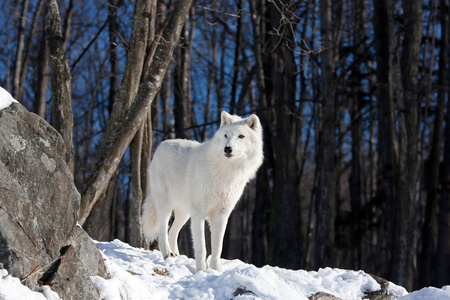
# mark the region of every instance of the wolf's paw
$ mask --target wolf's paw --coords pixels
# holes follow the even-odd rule
[[[174,257],[178,256],[178,254],[171,252],[165,256],[165,260],[166,259],[169,257]]]
[[[213,269],[217,270],[218,272],[223,273],[223,269],[220,263],[218,262],[216,262],[212,261],[210,265],[210,268]]]

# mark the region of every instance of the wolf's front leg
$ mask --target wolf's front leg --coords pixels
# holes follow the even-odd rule
[[[220,258],[222,250],[224,234],[226,229],[229,214],[224,215],[220,214],[222,215],[217,216],[210,221],[211,233],[211,245],[212,251],[210,267],[222,273],[222,268],[220,262]]]
[[[197,272],[201,270],[206,270],[206,248],[205,241],[204,228],[205,220],[198,216],[192,215],[191,220],[191,228],[194,246],[196,266]]]

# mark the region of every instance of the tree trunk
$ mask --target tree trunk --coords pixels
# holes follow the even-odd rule
[[[20,72],[19,86],[20,86],[17,100],[18,99],[23,100],[24,88],[27,73],[31,55],[30,52],[33,47],[33,42],[35,38],[35,33],[37,28],[38,20],[39,20],[44,3],[44,0],[39,0],[36,7],[31,24],[31,28],[30,28],[25,47],[22,60],[22,66]]]
[[[380,254],[388,256],[383,261],[388,262],[392,260],[390,252],[393,243],[394,209],[396,179],[397,175],[396,130],[394,115],[393,92],[393,64],[392,60],[393,46],[393,35],[394,25],[392,16],[390,11],[392,6],[391,0],[381,0],[379,1],[374,1],[374,18],[373,20],[375,37],[374,42],[376,53],[376,60],[377,66],[376,70],[377,84],[376,94],[377,98],[378,134],[378,151],[379,155],[377,179],[377,197],[382,201],[387,213],[384,219],[386,231],[384,240],[386,244],[380,247],[380,248],[389,250]],[[386,276],[391,277],[388,273]]]
[[[165,77],[160,93],[160,98],[163,117],[164,115],[163,128],[162,139],[164,140],[173,137],[173,135],[171,132],[171,123],[170,125],[171,117],[171,107],[170,101],[171,103],[172,79],[173,77],[171,68],[168,68]],[[157,13],[159,24],[155,24],[156,28],[159,28],[161,24],[165,22],[167,7],[165,2],[160,2],[157,7]]]
[[[141,208],[144,195],[141,183],[141,176],[142,152],[145,124],[147,122],[144,122],[133,139],[130,145],[131,156],[132,160],[131,163],[131,190],[129,202],[128,221],[129,241],[130,245],[137,247],[143,246],[143,236],[141,232]]]
[[[364,61],[364,42],[366,35],[364,26],[365,22],[364,14],[365,8],[365,3],[358,0],[352,0],[353,16],[353,20],[355,23],[355,32],[353,36],[353,52],[355,57],[353,62],[352,79],[351,83],[354,87],[351,107],[351,124],[352,146],[352,153],[350,183],[350,189],[351,209],[353,218],[352,227],[351,249],[350,250],[354,269],[362,269],[362,238],[363,230],[362,226],[363,222],[361,213],[363,202],[363,164],[362,137],[363,128],[362,127],[362,121],[363,101],[359,98],[363,93],[361,78],[363,77],[361,73],[361,62]]]
[[[109,130],[114,130],[115,127],[109,125],[120,121],[134,100],[138,92],[140,82],[144,64],[148,37],[149,21],[148,15],[150,14],[150,4],[151,0],[139,0],[135,2],[130,40],[127,51],[127,59],[123,76],[116,99],[114,99],[112,112],[108,126],[105,134],[109,136]]]
[[[448,283],[449,277],[448,251],[449,233],[450,179],[450,101],[447,99],[447,111],[445,121],[446,121],[445,138],[444,150],[443,173],[441,185],[442,187],[439,203],[438,226],[438,245],[437,250],[436,285],[440,287]],[[442,56],[448,57],[449,53],[448,49],[449,37],[448,29],[449,19],[449,0],[441,0],[442,24],[447,24],[445,34],[442,27],[443,32],[441,41],[442,49],[441,47]],[[443,93],[439,97],[445,98],[445,94],[446,92],[448,97],[448,85],[447,81],[441,82],[440,93]],[[447,71],[444,68],[443,72],[448,75]]]
[[[242,20],[241,16],[242,4],[242,0],[238,0],[236,6],[238,16],[237,19],[237,25],[236,32],[234,56],[233,73],[231,89],[230,114],[236,114],[237,96],[238,82],[240,66],[240,55],[242,39]]]
[[[335,101],[336,82],[334,77],[335,68],[334,53],[336,44],[333,40],[332,4],[332,0],[326,0],[321,2],[320,14],[321,34],[325,49],[321,54],[322,88],[322,98],[323,112],[322,127],[319,134],[319,184],[317,193],[316,208],[316,245],[315,249],[316,253],[316,267],[332,266],[335,261],[335,233],[334,226],[336,211],[335,203],[336,201],[336,175],[335,154],[336,150],[335,133],[336,122]]]
[[[117,13],[118,5],[114,3],[110,0],[108,6],[109,30],[110,46],[109,50],[110,54],[110,63],[111,67],[110,82],[110,89],[108,106],[108,110],[111,116],[113,106],[119,90],[118,74],[119,66],[119,61],[117,48],[119,31],[117,19]]]
[[[109,5],[109,22],[110,38],[112,39],[110,48],[111,54],[111,66],[113,74],[111,80],[111,90],[113,97],[110,101],[110,106],[112,102],[112,110],[110,122],[119,122],[124,110],[128,108],[133,100],[137,93],[143,70],[147,46],[149,23],[149,19],[151,4],[151,0],[139,0],[135,4],[132,27],[131,30],[134,34],[131,35],[129,45],[126,64],[123,77],[120,86],[117,91],[117,77],[118,61],[115,37],[118,33],[116,16],[117,10],[117,5]],[[141,186],[140,165],[142,141],[142,132],[131,143],[131,162],[132,168],[130,202],[127,207],[129,215],[125,216],[131,221],[127,223],[128,227],[124,231],[125,236],[130,238],[129,242],[134,246],[141,246],[142,239],[140,232],[140,209],[143,196]],[[103,206],[99,203],[93,207],[96,210],[103,210],[105,205],[110,206],[109,197],[106,196]],[[106,216],[106,215],[95,212],[98,216]],[[104,135],[109,135],[108,131],[109,127]],[[96,225],[101,225],[101,222],[97,222]],[[92,218],[88,218],[89,223]]]
[[[422,33],[422,12],[420,0],[403,0],[402,5],[404,11],[405,27],[401,61],[401,72],[403,92],[403,99],[399,99],[399,144],[400,148],[399,163],[399,170],[400,174],[397,195],[394,203],[395,207],[395,229],[393,253],[393,280],[410,291],[413,287],[414,277],[414,255],[416,247],[414,238],[415,224],[415,213],[418,175],[418,91],[417,83],[418,71],[418,64]]]
[[[173,75],[174,89],[174,108],[175,132],[176,138],[186,139],[190,137],[187,130],[190,124],[191,84],[190,78],[191,54],[191,38],[189,32],[189,23],[186,19],[180,38],[180,42],[182,46],[177,49],[175,71]]]
[[[271,143],[272,153],[265,153],[273,158],[268,159],[275,174],[272,195],[270,199],[270,208],[272,212],[270,219],[268,242],[271,263],[281,267],[299,268],[301,260],[301,248],[302,242],[300,226],[300,200],[298,187],[299,181],[298,175],[301,159],[297,140],[301,117],[295,102],[297,89],[296,82],[297,69],[294,56],[293,45],[293,24],[284,24],[281,13],[270,3],[267,7],[266,16],[271,30],[283,27],[280,31],[284,33],[270,37],[269,46],[265,53],[264,75],[267,85],[266,96],[273,104],[273,108],[267,116],[267,129],[269,140],[265,143]],[[287,5],[287,1],[283,1],[283,5]]]
[[[131,190],[129,202],[128,218],[129,222],[128,223],[129,243],[133,246],[139,247],[144,245],[144,239],[141,230],[141,208],[145,193],[142,187],[142,175],[148,171],[142,169],[142,165],[147,165],[142,161],[143,153],[143,147],[148,145],[149,140],[144,140],[144,135],[148,122],[144,122],[132,141],[130,145],[131,157]],[[146,3],[147,8],[145,13],[142,17],[146,15],[153,16],[153,22],[148,24],[147,34],[149,38],[153,38],[147,44],[147,52],[150,53],[149,49],[152,48],[148,45],[152,42],[155,35],[154,19],[156,16],[156,0],[151,0]],[[151,118],[150,109],[147,118]],[[142,74],[142,76],[146,76],[146,74]],[[150,159],[146,155],[143,156]]]
[[[68,7],[66,11],[64,22],[64,26],[63,28],[64,32],[63,37],[63,47],[66,48],[68,40],[69,40],[71,26],[71,22],[73,13],[73,0],[69,0]]]
[[[154,56],[147,75],[144,81],[140,84],[137,96],[129,108],[124,111],[123,117],[108,123],[109,130],[102,140],[103,149],[99,155],[96,165],[90,178],[87,183],[82,195],[80,211],[80,224],[83,224],[97,200],[105,190],[111,177],[118,165],[129,144],[147,116],[148,111],[154,98],[159,90],[166,71],[171,59],[173,51],[176,46],[183,26],[188,15],[193,0],[179,0],[176,4],[157,45]]]
[[[261,169],[257,174],[256,184],[257,188],[255,200],[255,206],[253,215],[252,234],[252,263],[258,266],[262,266],[267,261],[266,257],[268,248],[267,237],[268,233],[268,223],[266,218],[267,208],[270,202],[271,193],[270,188],[264,183],[269,182],[268,173],[268,164],[272,165],[268,160],[269,156],[266,154],[272,153],[269,140],[270,138],[267,120],[266,113],[258,114],[264,125],[264,134],[265,138],[264,145],[265,161]],[[256,78],[258,94],[258,106],[261,112],[267,108],[266,90],[263,57],[263,53],[265,20],[265,1],[259,2],[257,7],[257,0],[250,0],[250,8],[252,16],[252,27],[254,42],[253,48],[255,55],[256,73]]]
[[[434,255],[436,247],[435,237],[437,232],[436,227],[436,216],[438,205],[439,172],[441,160],[441,153],[443,137],[443,127],[445,107],[445,101],[447,92],[448,72],[447,66],[448,62],[449,17],[449,7],[448,0],[443,0],[441,3],[441,39],[439,59],[438,84],[437,86],[438,96],[436,106],[436,112],[433,129],[431,148],[427,164],[427,168],[426,177],[424,178],[427,195],[424,219],[422,230],[422,250],[419,261],[420,262],[419,269],[419,285],[422,287],[430,286],[434,282],[434,270],[439,269],[441,264],[439,260],[434,259]]]
[[[22,71],[23,67],[23,54],[25,46],[25,29],[27,17],[26,17],[28,10],[29,0],[22,0],[22,9],[20,13],[19,20],[19,25],[17,41],[17,45],[14,65],[13,82],[13,90],[12,95],[15,99],[21,103],[23,101],[20,97],[23,93],[23,86],[20,85],[20,75]]]
[[[47,51],[45,32],[42,32],[39,44],[39,48],[36,60],[37,66],[35,72],[35,81],[33,90],[35,95],[33,106],[33,112],[34,112],[44,119],[46,118],[46,109],[47,93],[49,74],[48,70],[49,58]]]
[[[214,86],[216,75],[218,52],[217,30],[215,26],[211,29],[213,30],[211,39],[211,43],[212,61],[209,68],[208,84],[207,93],[207,99],[206,106],[204,112],[204,124],[208,124],[210,118],[211,112],[211,103],[213,98]],[[204,126],[201,134],[202,140],[207,140],[208,130],[207,126]]]
[[[89,236],[98,241],[112,241],[115,237],[114,229],[115,225],[115,214],[116,210],[114,208],[118,199],[118,188],[117,184],[118,180],[118,171],[112,177],[105,192],[102,195],[97,202],[83,226]]]
[[[113,211],[112,207],[114,207],[117,196],[117,189],[118,173],[117,171],[112,177],[105,192],[100,198],[93,208],[91,213],[87,219],[83,226],[92,238],[101,241],[114,239],[113,230],[114,223],[111,217]],[[108,102],[108,112],[111,115],[114,102],[117,97],[119,89],[118,75],[119,65],[117,49],[118,40],[117,36],[119,31],[117,19],[117,11],[120,4],[109,1],[108,10],[109,35],[110,39],[109,47],[110,63],[110,80]],[[90,117],[86,127],[90,126]]]
[[[71,98],[71,77],[69,63],[63,44],[62,30],[61,25],[58,5],[56,0],[50,0],[47,6],[47,10],[45,26],[45,31],[50,58],[50,74],[52,94],[51,98],[52,104],[52,125],[61,135],[64,141],[66,148],[66,162],[73,175],[74,171],[74,165],[73,130],[73,122]]]

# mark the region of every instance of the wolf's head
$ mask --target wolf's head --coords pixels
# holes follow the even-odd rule
[[[262,128],[259,118],[253,114],[247,118],[242,118],[235,115],[231,115],[224,111],[221,113],[221,122],[220,127],[214,136],[214,143],[218,146],[218,150],[222,152],[223,158],[231,160],[250,160],[254,159],[262,161]]]

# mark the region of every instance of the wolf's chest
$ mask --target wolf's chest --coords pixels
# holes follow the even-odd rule
[[[237,180],[231,181],[218,181],[212,180],[202,189],[200,197],[203,199],[203,204],[210,209],[217,209],[222,210],[227,209],[232,209],[242,194],[245,183],[241,181]]]

